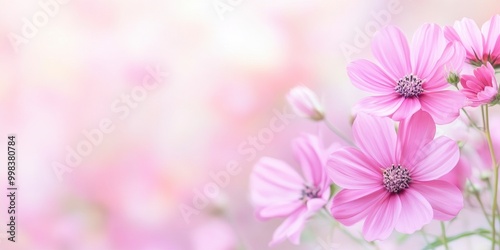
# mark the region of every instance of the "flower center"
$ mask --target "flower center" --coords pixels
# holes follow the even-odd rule
[[[394,193],[398,193],[403,190],[409,187],[411,180],[410,174],[408,170],[404,167],[398,164],[397,166],[393,165],[383,171],[383,175],[384,179],[383,182],[385,187],[389,192]]]
[[[395,91],[406,98],[417,97],[424,91],[422,85],[422,80],[412,74],[409,74],[400,79],[397,83],[397,86],[395,87]]]
[[[318,188],[312,187],[305,185],[305,186],[301,193],[301,197],[300,200],[306,200],[304,201],[311,199],[316,198],[320,197],[319,196],[320,189]]]

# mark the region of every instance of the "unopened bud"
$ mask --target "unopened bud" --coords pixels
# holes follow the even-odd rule
[[[314,92],[313,92],[308,88],[304,86],[297,86],[290,90],[287,96],[287,99],[294,112],[299,116],[311,119],[317,121],[324,119],[324,114],[322,106],[321,106],[317,97]]]

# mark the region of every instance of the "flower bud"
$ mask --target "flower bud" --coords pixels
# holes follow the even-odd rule
[[[287,99],[294,112],[299,116],[311,119],[317,121],[324,119],[324,114],[322,106],[321,106],[317,97],[314,92],[313,92],[308,88],[304,86],[297,86],[290,90],[287,95]]]
[[[455,86],[460,82],[460,78],[459,74],[458,74],[455,72],[449,72],[447,79],[447,82],[452,85]]]

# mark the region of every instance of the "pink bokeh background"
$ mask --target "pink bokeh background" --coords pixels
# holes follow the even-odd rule
[[[341,143],[324,125],[306,120],[289,118],[280,132],[273,133],[268,142],[255,147],[250,146],[249,138],[257,136],[267,129],[276,112],[288,112],[285,96],[289,89],[299,84],[307,85],[319,95],[329,120],[346,133],[350,134],[351,108],[364,94],[351,85],[346,73],[346,64],[353,58],[371,58],[369,42],[358,36],[358,32],[380,25],[380,13],[389,13],[387,23],[397,25],[410,37],[421,24],[429,22],[448,25],[463,17],[469,17],[481,24],[500,11],[500,4],[496,0],[470,1],[405,1],[347,1],[303,0],[281,1],[247,0],[172,0],[120,1],[74,0],[55,2],[58,8],[36,32],[34,36],[19,44],[12,43],[12,34],[23,36],[24,19],[31,20],[43,9],[38,1],[14,1],[0,0],[0,90],[0,142],[7,144],[6,135],[14,132],[18,139],[18,214],[16,243],[8,242],[4,226],[0,227],[0,249],[159,249],[174,250],[185,249],[204,250],[265,249],[281,220],[258,221],[249,200],[248,175],[259,156],[272,156],[293,163],[290,141],[303,131],[320,135],[325,144]],[[83,132],[99,128],[101,119],[111,119],[115,130],[104,135],[101,142],[60,180],[54,170],[54,162],[64,163],[69,148],[75,149],[86,138]],[[179,208],[183,204],[190,207],[197,190],[203,190],[212,180],[210,173],[223,171],[232,163],[237,164],[238,173],[230,176],[230,182],[186,221]],[[112,107],[140,86],[152,66],[169,73],[135,105],[122,120]],[[327,239],[328,233],[320,219],[304,235],[304,245],[294,246],[286,242],[273,249],[323,249],[315,235]],[[465,219],[450,231],[475,225],[478,212],[465,209],[461,214]],[[356,246],[344,234],[334,234],[333,249],[349,249]],[[7,224],[7,197],[0,198],[0,226]],[[488,246],[488,242],[476,237],[455,247]],[[407,249],[424,242],[416,234],[406,241]],[[381,245],[385,249],[398,249],[396,236]],[[8,170],[0,170],[0,185],[5,191]],[[214,6],[222,3],[235,5],[222,14]],[[345,46],[355,46],[355,50],[346,57]],[[355,234],[360,228],[352,227]]]

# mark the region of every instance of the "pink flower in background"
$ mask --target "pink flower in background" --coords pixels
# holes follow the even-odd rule
[[[459,109],[463,107],[465,99],[463,95],[457,91],[445,90],[450,86],[447,81],[447,74],[450,69],[460,69],[463,63],[465,54],[462,47],[457,43],[451,43],[447,42],[440,27],[434,24],[425,24],[414,35],[410,46],[404,35],[398,28],[391,26],[385,28],[375,35],[372,44],[372,51],[380,66],[367,60],[358,60],[351,63],[347,68],[349,77],[355,86],[374,95],[361,100],[354,110],[381,116],[388,116],[395,120],[400,121],[410,116],[419,110],[423,110],[429,113],[437,124],[449,123],[459,116]]]
[[[472,173],[471,165],[468,159],[462,155],[459,160],[456,166],[449,172],[440,178],[439,179],[450,183],[455,185],[458,188],[463,191],[464,190],[467,179],[471,177]]]
[[[460,91],[467,97],[469,106],[476,107],[483,104],[487,104],[493,101],[496,97],[498,93],[498,84],[495,77],[495,69],[488,63],[474,70],[474,75],[463,75],[461,79],[461,83],[464,88]]]
[[[462,44],[466,51],[466,58],[470,64],[477,66],[490,62],[495,68],[500,66],[500,15],[497,14],[484,24],[480,29],[474,21],[468,18],[464,18],[460,21],[456,21],[452,27],[445,27],[445,36],[450,41],[455,41]]]
[[[299,244],[300,240],[300,234],[304,226],[307,219],[326,204],[330,195],[330,182],[325,172],[324,168],[326,161],[326,151],[321,146],[318,138],[311,135],[305,135],[293,141],[293,151],[302,169],[303,177],[293,170],[293,168],[286,163],[280,160],[267,157],[261,158],[257,163],[250,177],[251,193],[252,202],[256,208],[257,214],[261,219],[280,217],[287,217],[284,221],[275,231],[270,245],[274,245],[283,241],[287,238],[294,244]]]
[[[455,185],[438,179],[449,172],[456,166],[460,156],[457,144],[445,136],[434,139],[436,128],[431,116],[427,113],[421,111],[416,113],[410,118],[402,121],[397,134],[390,119],[372,116],[361,113],[357,116],[353,126],[353,133],[355,141],[359,148],[346,147],[331,154],[327,163],[327,172],[333,182],[343,188],[333,199],[331,210],[333,217],[345,225],[352,225],[364,219],[363,232],[365,239],[369,241],[387,239],[395,228],[399,232],[410,234],[420,229],[434,218],[438,220],[449,220],[456,216],[463,206],[463,198],[461,192]]]
[[[297,86],[290,90],[287,96],[287,99],[294,112],[299,116],[316,120],[322,120],[324,117],[324,112],[322,107],[315,93],[308,88],[304,86]]]

